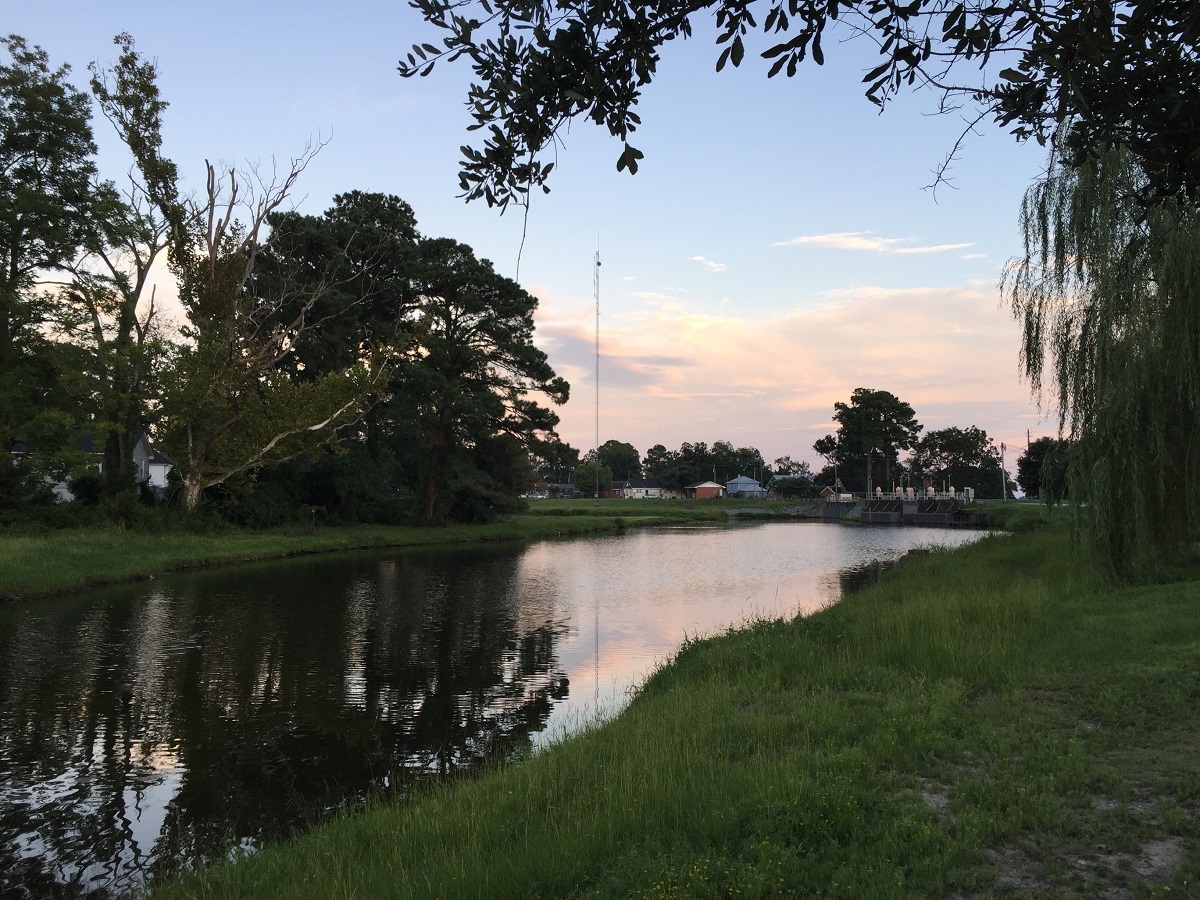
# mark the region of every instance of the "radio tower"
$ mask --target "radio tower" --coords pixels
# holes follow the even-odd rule
[[[600,436],[600,329],[599,272],[601,264],[598,247],[594,257],[594,290],[595,312],[595,456],[594,461],[595,483],[595,502],[598,506],[600,490],[599,478],[600,470],[599,456]]]

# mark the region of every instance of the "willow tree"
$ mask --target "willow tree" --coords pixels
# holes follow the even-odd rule
[[[1128,575],[1151,568],[1194,545],[1200,534],[1200,303],[1200,209],[1181,198],[1142,202],[1148,175],[1126,150],[1103,151],[1076,167],[1054,160],[1045,178],[1028,190],[1021,213],[1026,252],[1006,276],[1004,288],[1015,315],[1023,324],[1022,367],[1037,396],[1048,397],[1059,410],[1061,428],[1074,437],[1069,489],[1084,522],[1117,574]]]

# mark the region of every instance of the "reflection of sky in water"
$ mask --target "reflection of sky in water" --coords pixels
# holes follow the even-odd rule
[[[690,637],[707,636],[751,620],[808,614],[836,600],[841,594],[840,571],[871,560],[896,559],[912,548],[937,544],[954,546],[977,539],[981,532],[905,527],[854,527],[805,523],[770,523],[727,528],[685,527],[635,532],[570,544],[571,552],[564,553],[560,544],[542,543],[529,548],[519,559],[523,603],[532,598],[555,597],[571,625],[558,647],[559,662],[570,680],[571,694],[554,711],[538,743],[588,722],[598,710],[604,716],[620,710],[629,692]]]
[[[630,689],[675,652],[686,637],[710,635],[751,619],[809,613],[840,596],[841,570],[922,546],[975,540],[980,532],[772,523],[755,525],[640,530],[608,537],[538,543],[526,548],[493,546],[332,556],[188,575],[71,598],[0,609],[0,895],[41,896],[51,892],[135,891],[155,862],[217,858],[308,823],[384,784],[403,786],[416,774],[438,777],[570,730],[623,707]]]

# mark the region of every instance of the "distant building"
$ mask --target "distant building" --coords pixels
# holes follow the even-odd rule
[[[642,479],[629,479],[623,482],[623,497],[627,499],[666,499],[673,493],[663,487],[662,479],[658,477]]]
[[[704,481],[686,486],[683,490],[684,497],[690,499],[716,499],[722,497],[725,491],[725,487],[717,483],[710,481]]]
[[[725,483],[726,494],[731,497],[736,497],[748,499],[766,499],[767,491],[758,481],[747,476],[741,475]]]
[[[133,481],[135,485],[145,485],[161,495],[168,487],[168,475],[173,467],[173,460],[152,446],[144,429],[136,433],[132,451]],[[96,472],[104,473],[104,451],[102,442],[85,435],[76,439],[76,449],[87,456],[89,466],[94,465]],[[48,480],[58,501],[68,502],[75,499],[66,483]],[[18,440],[11,445],[11,454],[18,460],[32,453],[30,443],[24,440]]]

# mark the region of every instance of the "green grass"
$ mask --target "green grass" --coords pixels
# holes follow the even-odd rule
[[[310,553],[364,548],[418,546],[485,541],[526,540],[617,530],[632,524],[649,525],[678,521],[680,517],[647,515],[631,522],[614,511],[562,519],[522,515],[509,516],[489,525],[439,527],[356,526],[276,529],[260,531],[237,529],[195,533],[179,528],[154,531],[110,528],[51,531],[29,535],[0,533],[0,598],[27,599],[112,583],[144,579],[172,571],[231,564]]]
[[[874,587],[804,620],[755,624],[724,636],[690,643],[649,680],[629,708],[613,722],[483,776],[431,788],[414,799],[375,806],[239,861],[203,871],[159,890],[162,897],[767,897],[1200,896],[1200,584],[1194,571],[1169,584],[1105,588],[1061,527],[987,539],[958,551],[922,554]]]

